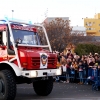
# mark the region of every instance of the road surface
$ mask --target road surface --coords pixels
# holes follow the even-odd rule
[[[100,91],[92,91],[91,87],[93,86],[89,85],[81,85],[74,83],[68,83],[54,82],[54,87],[51,94],[48,96],[40,96],[36,95],[33,89],[32,84],[22,84],[17,86],[17,92],[15,100],[100,100]]]

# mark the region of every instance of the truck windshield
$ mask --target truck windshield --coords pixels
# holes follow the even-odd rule
[[[39,38],[38,39],[38,34],[37,33],[32,31],[22,30],[12,29],[12,31],[14,38],[15,43],[18,39],[19,40],[21,41],[18,43],[22,44],[35,45],[40,45]]]

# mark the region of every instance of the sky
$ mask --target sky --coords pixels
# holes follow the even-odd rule
[[[82,18],[87,18],[85,17],[92,18],[93,18],[95,14],[96,13],[100,13],[100,0],[0,0],[0,17],[2,18],[6,17],[10,18],[14,17],[12,18],[23,20],[28,20],[26,21],[31,20],[33,24],[34,23],[39,23],[43,22],[44,19],[46,19],[46,17],[69,17],[69,18],[71,21],[71,26],[84,26],[84,22]],[[14,12],[11,11],[14,10]]]

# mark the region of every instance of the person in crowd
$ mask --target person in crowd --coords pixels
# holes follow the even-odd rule
[[[93,55],[90,51],[89,56],[93,56]]]
[[[67,78],[66,75],[67,77],[67,73],[66,70],[67,72],[66,65],[67,67],[66,62],[66,60],[62,65],[63,72],[64,80],[63,82],[66,83]]]
[[[76,59],[74,58],[73,57],[72,62],[74,62],[75,64]]]
[[[78,69],[79,73],[79,77],[80,81],[79,84],[83,84],[83,62],[81,61],[79,61]]]
[[[78,55],[77,62],[79,63],[81,60],[81,56]]]
[[[93,70],[92,73],[92,77],[96,77],[97,79],[98,74],[96,73],[98,73],[97,69],[98,67],[98,63],[95,63],[93,67],[92,66]]]
[[[77,54],[76,56],[76,53],[73,53],[72,55],[71,50],[67,50],[69,51],[64,55],[64,54],[63,52],[59,53],[61,52],[57,53],[58,60],[57,64],[57,68],[58,67],[62,66],[62,70],[63,74],[62,74],[65,78],[64,82],[67,83],[71,82],[72,80],[72,79],[70,80],[71,77],[73,77],[74,81],[77,82],[78,82],[78,77],[80,78],[79,83],[82,84],[87,80],[84,79],[89,79],[87,78],[92,77],[96,75],[96,73],[99,78],[100,76],[100,55],[97,53],[96,53],[93,55],[90,51],[89,55],[84,55],[80,56]]]
[[[84,61],[85,57],[86,56],[82,55],[81,60],[82,61]]]
[[[98,64],[96,62],[92,68],[93,69],[92,72],[92,76],[89,76],[87,79],[86,84],[92,84],[98,80],[98,72],[97,68]]]
[[[66,66],[66,60],[64,55],[62,55],[60,63],[61,64],[62,74],[61,76],[64,76],[59,79],[63,81],[61,82],[65,82],[66,80],[66,69],[67,71]]]
[[[100,79],[100,64],[98,64],[98,76]]]
[[[70,73],[71,79],[70,77],[70,82],[74,82],[75,76],[75,71],[74,67],[75,63],[74,60],[71,64],[70,69],[71,69]]]
[[[72,54],[70,49],[69,49],[66,55],[66,60],[68,58],[73,59],[74,58],[73,54]]]
[[[98,54],[96,52],[94,55],[95,63],[99,63],[98,64],[100,63],[100,58]]]
[[[92,55],[89,55],[87,59],[88,67],[88,77],[91,76],[92,76],[92,67],[94,66],[95,62],[95,60]],[[91,53],[90,52],[90,54],[91,54]]]
[[[71,65],[70,60],[67,59],[66,70],[67,68],[66,73],[66,82],[69,83],[70,81],[70,67]]]
[[[79,62],[75,61],[73,66],[75,71],[75,77],[74,82],[77,83],[78,81],[77,82],[78,72],[78,63]]]
[[[86,79],[88,76],[88,67],[87,60],[84,60],[83,63],[83,72],[84,84],[86,80]]]
[[[98,77],[100,77],[100,57],[98,53],[95,53],[95,61],[98,65],[97,70],[98,68]]]
[[[73,53],[74,60],[75,59],[76,59],[78,55],[75,53]]]
[[[72,60],[69,56],[66,60],[67,62],[67,67],[66,65],[67,71],[67,73],[66,71],[67,75],[67,81],[66,79],[67,83],[69,83],[71,75],[70,74],[70,69],[71,71],[70,67],[72,62]]]

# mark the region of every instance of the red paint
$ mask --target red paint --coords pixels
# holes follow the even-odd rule
[[[47,53],[48,57],[48,68],[47,66],[48,69],[55,68],[56,68],[57,62],[57,56],[56,55],[51,53],[50,55],[49,51],[46,51],[41,48],[31,47],[19,47],[18,52],[19,50],[20,56],[21,66],[23,62],[27,62],[29,64],[27,66],[23,66],[24,68],[29,69],[40,69],[40,54],[38,53]]]
[[[6,25],[0,25],[0,31],[2,31],[6,30],[7,26],[6,28]]]
[[[51,53],[47,50],[42,49],[44,48],[38,47],[30,47],[24,46],[26,47],[18,46],[18,56],[22,67],[27,70],[31,70],[40,69],[40,53],[46,53],[48,56],[48,64],[47,69],[49,69],[58,68],[56,67],[57,63],[57,58],[56,54]],[[14,55],[8,55],[7,51],[7,47],[5,46],[1,46],[0,55],[1,53],[0,57],[0,61],[4,61],[4,60],[8,61],[16,56]],[[24,30],[28,31],[32,31],[36,32],[36,28],[31,27],[27,27],[18,25],[11,25],[11,28],[14,29]],[[0,30],[1,30],[3,31],[6,27],[7,29],[6,25],[0,25]],[[18,64],[17,60],[14,60],[12,63],[16,64],[18,67]]]
[[[27,26],[14,25],[11,25],[11,27],[12,29],[23,30],[36,32],[36,28],[31,27]]]

